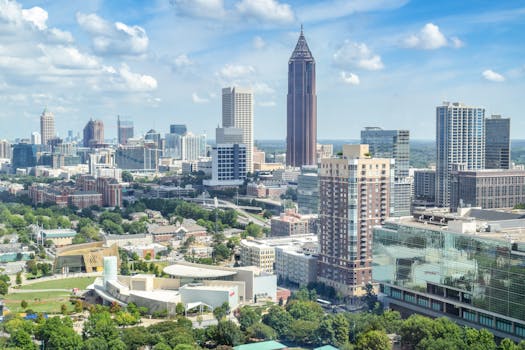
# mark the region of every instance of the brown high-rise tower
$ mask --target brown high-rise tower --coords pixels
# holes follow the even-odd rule
[[[287,148],[286,161],[287,165],[298,167],[305,165],[316,165],[317,123],[316,84],[315,73],[315,61],[310,51],[306,41],[301,26],[301,32],[298,41],[289,61],[288,68],[287,120]]]

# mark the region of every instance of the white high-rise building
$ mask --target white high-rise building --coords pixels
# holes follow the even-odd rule
[[[6,140],[0,140],[0,159],[10,159],[12,155],[12,153],[11,144]]]
[[[247,88],[232,87],[222,88],[222,123],[223,128],[238,128],[242,129],[242,142],[246,147],[247,169],[248,172],[253,172],[253,117],[254,119],[253,93],[251,89]]]
[[[52,139],[56,137],[54,115],[45,108],[40,117],[41,141],[42,144],[45,145]]]
[[[444,101],[443,105],[436,108],[436,147],[437,151],[436,172],[436,205],[442,207],[448,207],[450,204],[450,173],[453,169],[470,170],[484,169],[485,163],[485,125],[484,121],[485,109],[476,107],[470,107],[458,102],[452,103]]]
[[[200,135],[196,135],[188,131],[182,138],[181,144],[182,146],[182,160],[191,161],[197,160],[201,157],[206,157],[206,135],[204,134]]]
[[[41,137],[40,133],[35,131],[31,135],[31,143],[34,144],[42,144]]]

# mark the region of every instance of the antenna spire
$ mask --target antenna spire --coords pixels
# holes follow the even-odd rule
[[[303,24],[301,24],[301,33],[299,34],[303,35]]]

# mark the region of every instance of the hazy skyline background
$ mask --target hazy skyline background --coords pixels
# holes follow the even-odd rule
[[[525,89],[525,8],[522,1],[474,1],[332,0],[316,1],[232,0],[98,1],[70,2],[61,0],[45,1],[0,1],[0,138],[29,137],[32,131],[39,131],[39,117],[45,105],[55,114],[57,130],[62,137],[69,130],[80,131],[91,117],[104,120],[106,138],[116,137],[116,115],[134,120],[136,135],[153,128],[162,133],[168,132],[170,123],[186,123],[192,132],[206,132],[211,139],[221,118],[220,89],[228,85],[253,86],[256,103],[254,129],[255,139],[284,139],[286,132],[287,63],[299,35],[300,23],[304,24],[306,38],[317,63],[318,139],[358,139],[360,130],[366,126],[410,129],[412,139],[433,139],[435,135],[435,107],[443,101],[457,101],[486,108],[487,115],[498,114],[511,118],[511,138],[525,138],[522,100]]]

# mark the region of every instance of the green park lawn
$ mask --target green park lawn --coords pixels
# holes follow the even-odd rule
[[[45,281],[21,286],[19,289],[24,290],[30,290],[53,289],[69,289],[78,288],[81,290],[85,289],[87,286],[94,282],[95,277],[79,277],[75,278]]]
[[[72,310],[72,306],[69,300],[70,293],[61,291],[52,291],[48,292],[13,293],[6,295],[3,300],[5,306],[12,312],[18,313],[19,312],[23,312],[27,309],[31,309],[35,312],[54,313],[61,313],[61,304],[67,304],[68,310]],[[26,309],[21,308],[22,299],[26,301],[28,305]]]

